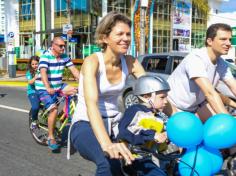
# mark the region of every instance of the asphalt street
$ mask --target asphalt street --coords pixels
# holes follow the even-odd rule
[[[70,160],[66,160],[66,147],[62,148],[61,153],[55,154],[51,153],[46,146],[41,146],[34,141],[29,132],[28,125],[28,111],[30,107],[26,94],[26,90],[25,87],[18,88],[14,87],[0,87],[0,135],[1,133],[0,142],[0,176],[79,176],[77,175],[87,176],[94,175],[95,167],[92,163],[87,161],[80,157],[78,153],[73,154]]]

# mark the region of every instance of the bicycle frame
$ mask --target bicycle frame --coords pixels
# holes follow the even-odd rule
[[[62,124],[58,130],[60,132],[60,134],[68,122],[69,121],[69,117],[64,117],[67,115],[64,113],[59,117],[58,117],[61,122],[64,118],[65,119]],[[71,115],[74,113],[75,107],[76,105],[74,101],[71,101],[69,105],[69,109],[70,109],[68,113],[68,114],[72,114]]]
[[[75,108],[76,104],[76,100],[77,96],[76,95],[70,96],[66,96],[68,95],[61,94],[61,97],[59,97],[57,102],[56,103],[57,107],[59,108],[60,105],[64,105],[64,101],[66,101],[65,106],[68,111],[64,111],[62,108],[57,115],[56,119],[55,128],[54,132],[57,139],[61,139],[61,136],[65,127],[69,124],[71,116],[73,115]],[[38,126],[36,130],[35,131],[31,129],[30,130],[31,133],[33,137],[36,142],[42,145],[47,145],[46,141],[47,137],[48,129],[48,114],[52,108],[50,107],[46,109],[42,105],[40,109],[41,113],[39,111],[37,126]],[[29,120],[29,125],[31,125],[32,120],[30,115]]]

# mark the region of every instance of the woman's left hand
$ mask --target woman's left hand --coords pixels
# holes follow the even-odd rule
[[[127,164],[131,164],[132,162],[133,160],[134,162],[134,157],[133,157],[131,152],[129,150],[124,143],[112,143],[109,145],[103,146],[102,148],[105,153],[108,154],[111,159],[121,159],[123,158],[126,162]]]

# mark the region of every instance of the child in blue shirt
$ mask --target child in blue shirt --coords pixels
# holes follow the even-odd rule
[[[28,69],[26,73],[26,77],[28,81],[27,91],[27,95],[29,100],[31,104],[32,121],[31,125],[31,129],[37,128],[36,127],[36,121],[38,117],[38,113],[40,104],[40,101],[35,89],[35,81],[37,77],[37,72],[39,60],[39,57],[37,56],[32,56],[29,61],[28,65]]]
[[[145,75],[138,78],[134,86],[133,92],[139,99],[141,104],[137,104],[130,107],[125,111],[123,117],[120,121],[118,126],[119,132],[117,136],[118,140],[121,140],[125,142],[134,146],[141,146],[149,148],[159,147],[166,142],[167,138],[166,132],[163,132],[164,128],[164,124],[167,117],[162,112],[167,103],[167,93],[170,89],[168,84],[165,80],[160,77]],[[130,170],[134,171],[138,174],[145,175],[155,175],[162,176],[167,174],[159,168],[151,159],[138,159],[133,162],[131,166],[126,166],[126,170]],[[159,115],[155,114],[159,113]]]

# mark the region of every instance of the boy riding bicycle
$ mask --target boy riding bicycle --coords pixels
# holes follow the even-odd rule
[[[79,79],[79,72],[73,64],[70,59],[64,52],[65,47],[65,43],[63,39],[59,37],[55,37],[52,42],[52,46],[40,57],[39,67],[40,73],[38,77],[35,82],[36,89],[39,95],[40,99],[43,103],[46,108],[50,109],[48,120],[48,146],[52,151],[57,150],[59,146],[56,141],[54,135],[54,127],[56,119],[58,107],[56,105],[57,98],[61,90],[65,94],[73,94],[77,92],[77,89],[62,83],[62,77],[65,66],[69,68],[75,78]]]
[[[160,77],[155,77],[147,75],[137,78],[137,80],[134,86],[134,94],[139,97],[140,104],[137,104],[130,107],[124,112],[124,115],[118,125],[119,131],[117,138],[131,145],[137,146],[141,146],[149,148],[155,148],[161,150],[167,139],[166,132],[163,132],[164,128],[164,124],[167,117],[162,112],[167,103],[167,93],[170,89],[168,83]],[[150,159],[138,159],[133,162],[131,166],[126,166],[127,170],[131,170],[144,175],[167,175]]]

